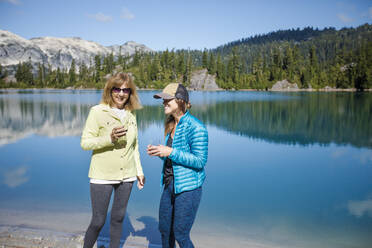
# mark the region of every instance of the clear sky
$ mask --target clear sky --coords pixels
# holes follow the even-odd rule
[[[282,29],[312,26],[320,29],[331,26],[339,29],[343,27],[355,27],[365,23],[372,23],[372,0],[320,0],[304,1],[277,0],[273,1],[259,0],[134,0],[0,0],[0,29],[10,31],[27,39],[35,37],[47,36],[62,37],[80,37],[84,39],[94,41],[105,46],[124,43],[128,41],[135,41],[143,44],[155,50],[176,49],[196,49],[213,48],[235,40]]]

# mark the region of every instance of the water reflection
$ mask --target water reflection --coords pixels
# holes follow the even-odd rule
[[[244,247],[257,246],[269,242],[277,247],[370,247],[372,224],[371,192],[372,158],[370,121],[371,123],[371,94],[339,93],[279,93],[275,94],[260,92],[190,92],[193,105],[192,113],[204,121],[208,126],[210,140],[206,182],[203,187],[204,193],[193,235],[199,247]],[[39,91],[31,93],[0,94],[0,141],[3,145],[18,139],[17,143],[0,146],[0,198],[5,200],[0,202],[0,224],[55,228],[60,231],[71,230],[85,232],[90,217],[89,182],[87,176],[91,152],[80,149],[80,134],[90,107],[99,101],[101,92],[91,91],[72,92],[68,91]],[[149,103],[137,115],[138,120],[141,160],[148,179],[146,188],[140,192],[134,190],[128,210],[131,215],[131,222],[126,223],[123,237],[128,245],[137,238],[152,247],[161,243],[157,229],[157,210],[161,192],[159,183],[161,168],[161,160],[146,155],[146,144],[162,140],[163,111],[160,102],[152,98],[153,92],[140,92],[140,98]],[[23,210],[23,215],[9,215],[9,210]],[[87,215],[75,214],[79,209]],[[40,209],[39,214],[34,213],[34,209]]]
[[[26,175],[27,173],[28,168],[26,166],[22,166],[17,168],[6,171],[3,174],[3,178],[2,183],[6,185],[10,188],[14,188],[19,186],[25,183],[29,180],[29,177]]]
[[[51,137],[60,136],[76,136],[80,135],[87,116],[88,115],[90,106],[86,104],[82,104],[62,102],[44,102],[10,98],[11,99],[4,99],[0,98],[0,114],[1,118],[0,125],[0,145],[11,143],[26,137],[31,134],[37,134]]]
[[[263,94],[258,101],[257,92],[252,95],[248,92],[238,92],[234,98],[231,92],[225,93],[227,97],[223,97],[223,92],[209,92],[202,95],[195,93],[196,103],[192,108],[192,113],[208,124],[236,134],[278,143],[308,145],[316,143],[321,144],[327,144],[334,143],[344,145],[348,144],[358,147],[372,147],[372,130],[369,126],[372,121],[372,94],[344,93],[302,93],[278,95],[271,95]],[[101,92],[89,91],[81,94],[57,92],[52,94],[23,94],[0,94],[0,145],[14,142],[34,133],[51,137],[60,136],[79,136],[91,106],[98,103]],[[150,102],[153,92],[142,92],[141,97],[150,104],[137,113],[139,129],[144,129],[155,123],[162,125],[164,117],[160,102]],[[205,96],[205,101],[202,105],[201,96]],[[371,159],[367,155],[366,160]]]
[[[363,216],[363,215],[367,215],[371,217],[372,217],[372,196],[365,200],[355,201],[349,201],[348,206],[349,212],[353,215],[359,218]]]

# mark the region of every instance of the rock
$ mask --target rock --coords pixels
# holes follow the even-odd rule
[[[333,91],[337,89],[329,86],[327,86],[323,89],[326,91]]]
[[[198,90],[218,90],[220,89],[216,83],[215,78],[215,76],[213,75],[208,74],[208,73],[207,69],[201,69],[203,70],[194,71],[191,76],[191,82],[189,88],[188,86],[189,89]]]
[[[299,89],[297,84],[295,83],[291,83],[285,79],[277,82],[272,86],[271,91],[286,91],[297,90]]]
[[[17,81],[14,75],[9,75],[4,79],[5,83],[8,83],[17,82]]]

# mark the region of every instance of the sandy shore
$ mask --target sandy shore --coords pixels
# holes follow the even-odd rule
[[[79,234],[65,233],[47,230],[39,229],[34,229],[23,227],[0,226],[0,248],[16,247],[19,248],[31,248],[29,247],[38,248],[79,248],[83,247],[83,241],[84,237],[83,234]],[[134,237],[129,237],[125,242],[125,247],[132,248],[142,248],[146,247],[153,248],[158,248],[161,246],[136,241]],[[96,242],[94,247],[99,248],[108,247],[109,243],[107,239],[101,238],[98,239],[99,247]],[[121,245],[124,245],[124,241],[122,241]]]
[[[21,248],[38,247],[53,247],[57,248],[68,247],[82,247],[83,241],[83,235],[70,235],[63,233],[54,232],[46,230],[25,228],[20,227],[2,226],[0,229],[0,247],[17,247]]]
[[[58,248],[83,248],[83,234],[79,234],[65,233],[41,229],[34,229],[23,227],[0,226],[0,248]],[[231,247],[260,248],[269,248],[280,247],[278,246],[268,245],[253,241],[246,241],[242,242],[238,240],[226,238],[216,235],[217,236],[201,237],[193,237],[193,241],[196,246],[205,248],[216,247],[220,248],[225,247]],[[131,236],[121,243],[121,247],[132,248],[161,248],[161,245],[150,244],[144,240],[140,242],[137,237]],[[94,248],[100,248],[109,247],[109,243],[107,239],[99,238],[98,241],[99,246],[95,245]]]
[[[53,212],[42,210],[34,210],[30,211],[0,208],[0,248],[10,247],[27,248],[80,248],[83,244],[84,233],[89,223],[90,217],[90,213],[69,211],[69,212]],[[260,241],[253,237],[247,237],[237,236],[232,233],[228,233],[226,227],[219,225],[219,229],[213,229],[196,224],[193,228],[191,235],[193,241],[196,247],[201,248],[224,248],[228,247],[241,248],[277,248],[281,246],[265,241]],[[161,248],[160,234],[157,229],[157,220],[152,217],[143,217],[130,215],[131,227],[124,223],[122,247],[129,248]],[[97,248],[109,247],[106,229],[106,236],[99,236]],[[144,222],[146,218],[155,221],[150,227],[149,222]],[[128,229],[132,229],[131,234],[128,233]]]

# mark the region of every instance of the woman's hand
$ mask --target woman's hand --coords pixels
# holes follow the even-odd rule
[[[171,153],[172,152],[172,148],[167,146],[161,145],[156,146],[152,145],[148,145],[147,150],[148,155],[153,156],[168,157]]]
[[[125,135],[126,135],[127,131],[128,130],[123,127],[116,127],[112,129],[111,138],[112,143],[114,143],[121,137]]]
[[[137,186],[139,190],[143,189],[145,182],[145,176],[143,175],[139,176],[137,176]]]

